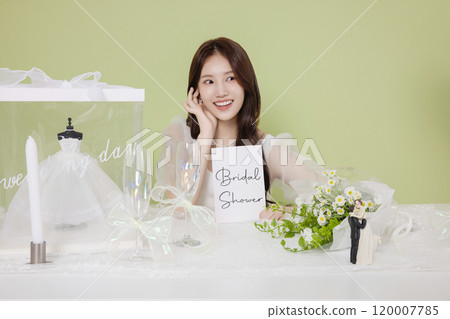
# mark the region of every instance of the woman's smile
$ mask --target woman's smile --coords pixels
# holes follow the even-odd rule
[[[218,101],[214,102],[214,103],[219,110],[224,111],[230,108],[234,100],[226,100],[222,101]]]

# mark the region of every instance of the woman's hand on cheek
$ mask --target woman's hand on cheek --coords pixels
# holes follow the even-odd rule
[[[196,115],[200,129],[200,133],[199,138],[208,138],[213,139],[217,125],[217,119],[212,113],[207,110],[201,101],[199,101],[199,94],[198,90],[194,92],[194,88],[190,88],[187,102],[183,101],[183,105],[187,112]]]
[[[217,126],[217,119],[209,110],[208,111],[204,105],[202,105],[203,109],[204,112],[209,121],[205,126],[204,124],[205,132],[205,136],[203,136],[202,131],[202,127],[200,123],[199,123],[201,127],[201,131],[200,136],[201,134],[203,138],[214,138],[215,133]]]

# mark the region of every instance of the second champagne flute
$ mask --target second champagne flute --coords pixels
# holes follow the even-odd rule
[[[185,197],[189,201],[191,201],[198,187],[198,181],[200,173],[200,156],[199,145],[194,141],[192,142],[180,142],[177,147],[176,164],[176,182],[177,188],[183,192]],[[190,213],[189,209],[185,208],[185,232],[182,238],[174,241],[173,245],[180,247],[195,247],[202,243],[198,240],[191,238],[189,230],[190,217]]]

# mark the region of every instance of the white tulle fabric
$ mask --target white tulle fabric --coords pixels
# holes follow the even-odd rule
[[[45,239],[53,244],[92,242],[104,240],[109,232],[106,216],[110,213],[115,206],[122,202],[122,194],[117,186],[98,165],[95,159],[88,155],[80,152],[81,141],[77,139],[62,139],[60,141],[61,150],[39,164],[40,176],[41,208]],[[31,237],[31,230],[29,212],[28,186],[25,180],[15,195],[8,209],[4,222],[4,226],[0,238],[2,244],[6,243],[22,245],[30,241]]]
[[[5,216],[6,212],[4,207],[0,206],[0,226],[3,222],[3,220]]]

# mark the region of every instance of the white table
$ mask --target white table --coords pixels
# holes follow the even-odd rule
[[[69,254],[61,256],[47,256],[54,263],[41,265],[26,265],[29,257],[3,258],[0,262],[0,299],[194,299],[247,300],[251,299],[320,300],[450,300],[450,239],[440,239],[438,233],[429,224],[429,216],[438,211],[450,214],[450,205],[400,205],[401,209],[410,213],[414,220],[412,232],[398,243],[398,248],[391,242],[378,247],[372,266],[357,266],[349,263],[349,251],[332,251],[316,250],[293,254],[283,250],[278,239],[273,239],[267,234],[258,232],[251,223],[223,224],[218,226],[218,239],[213,251],[204,255],[192,255],[185,249],[177,248],[174,252],[175,259],[169,263],[145,262],[139,263],[117,260],[105,253],[89,254]]]

